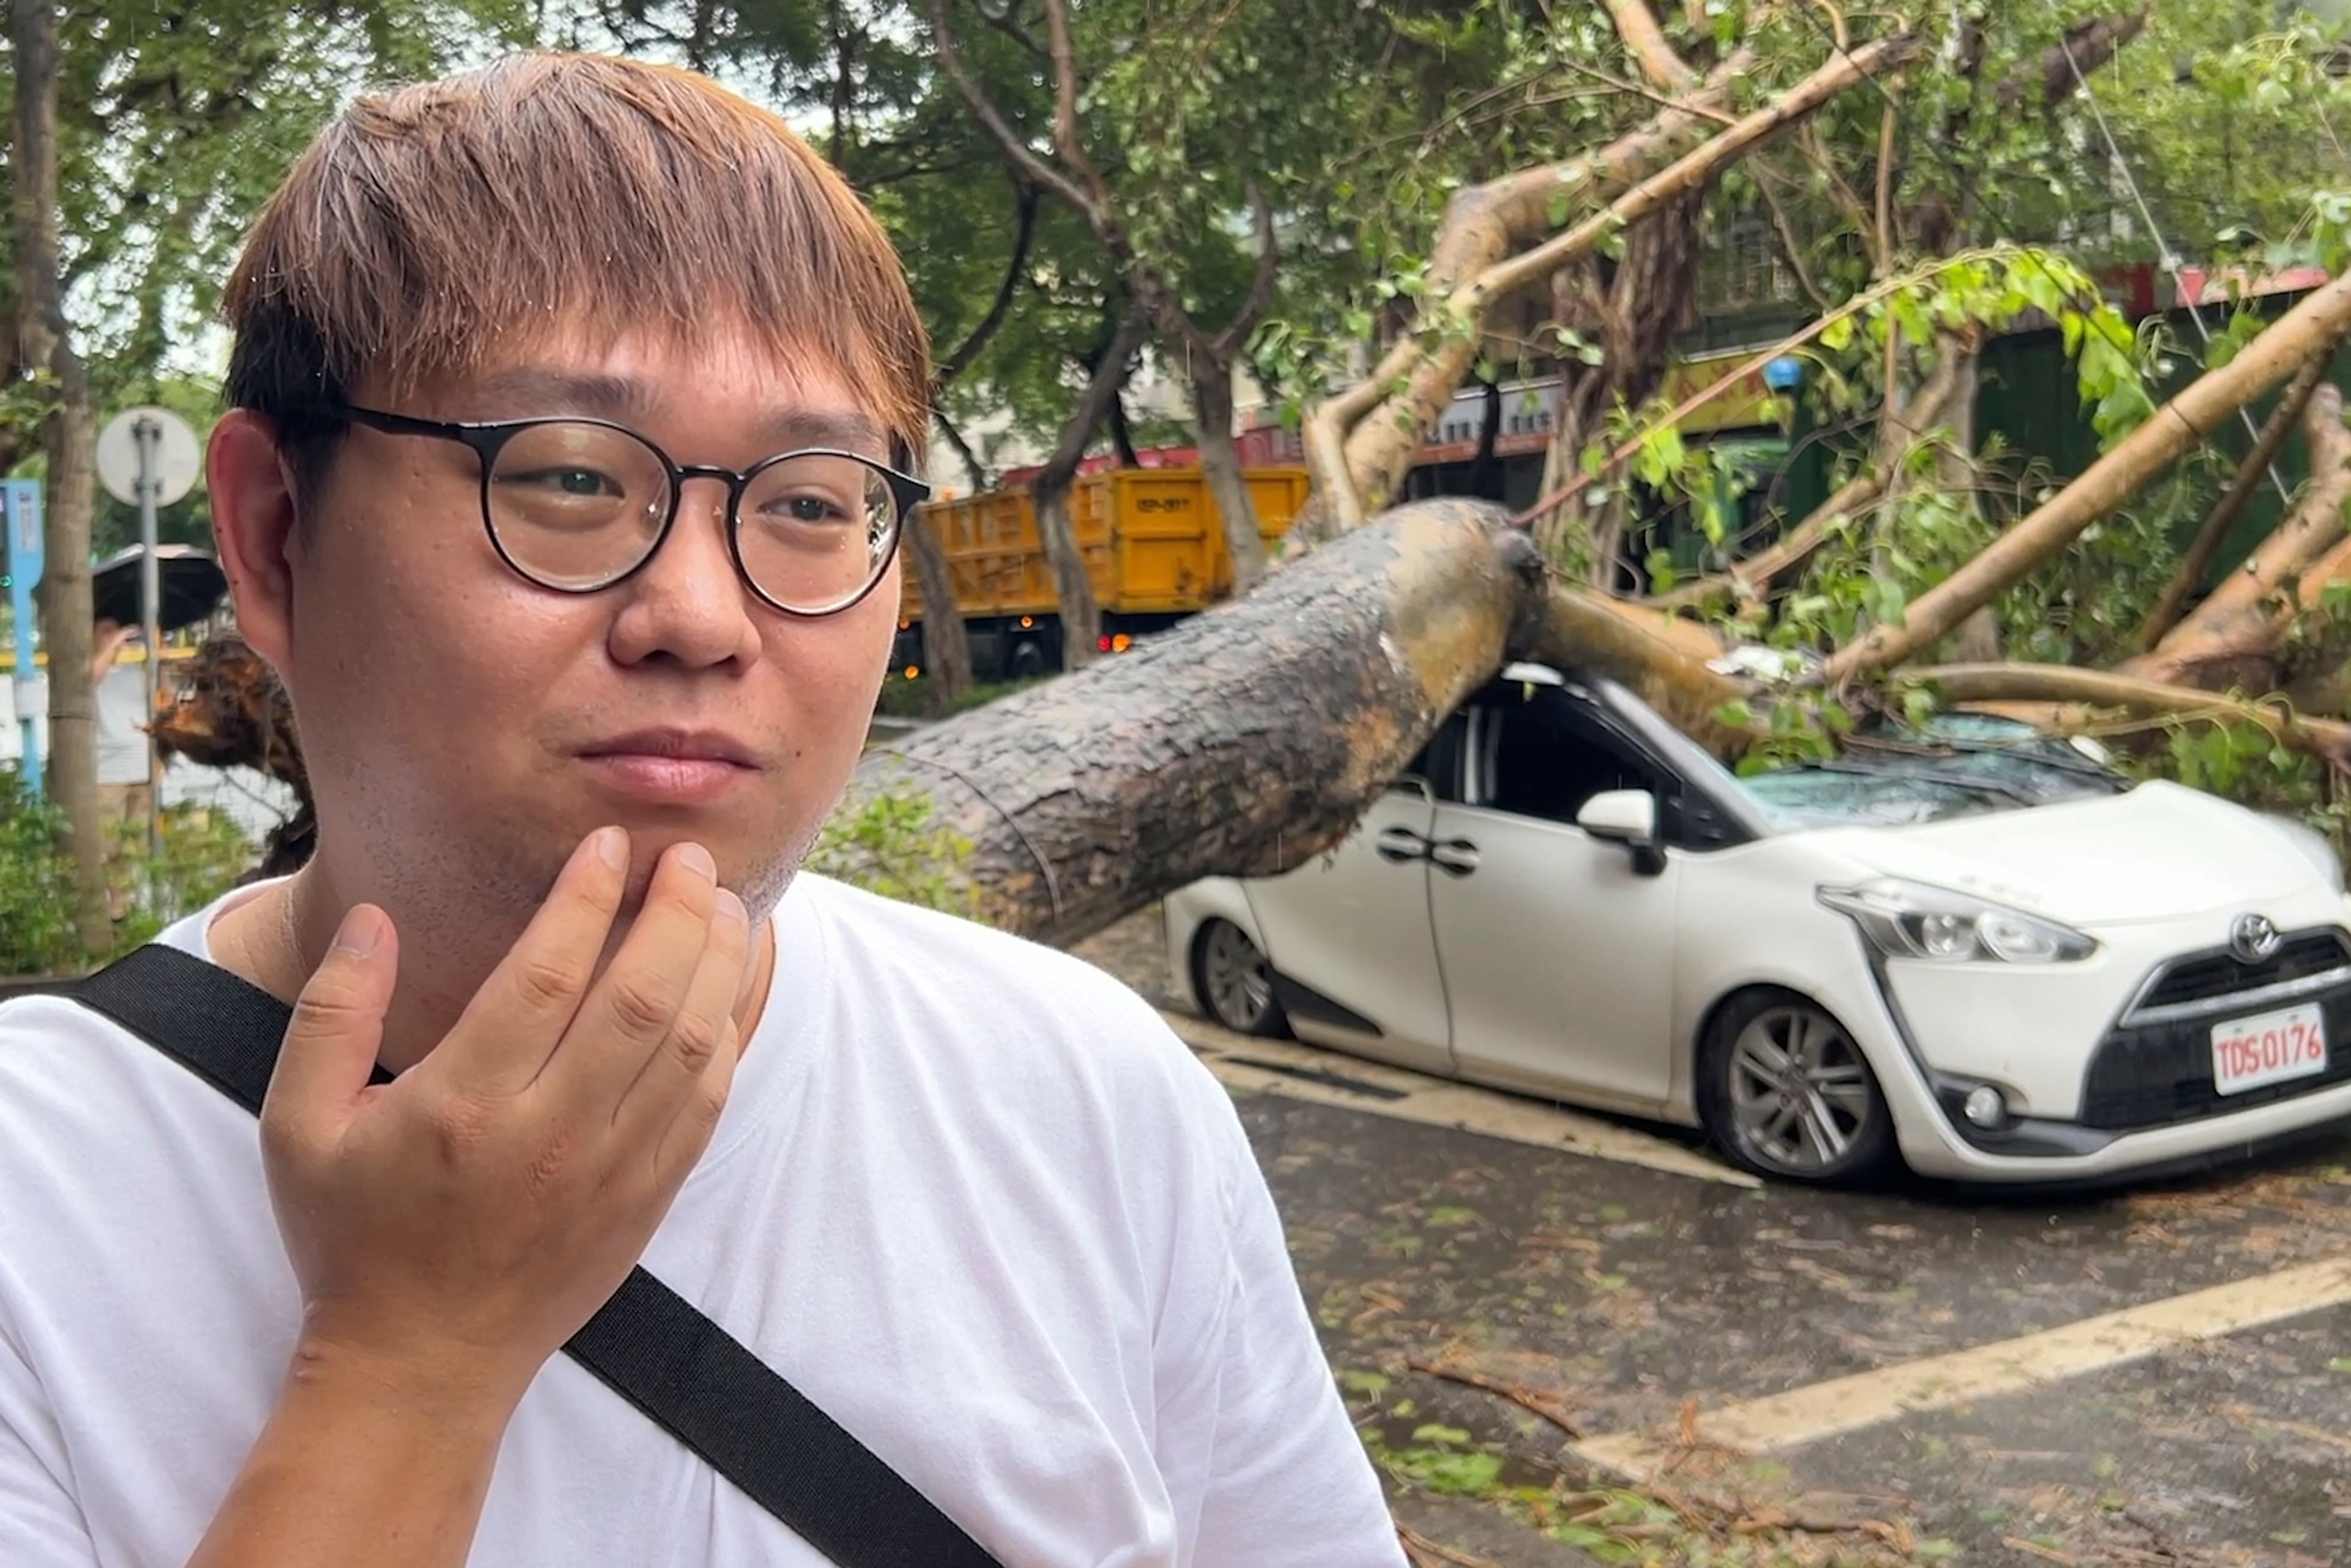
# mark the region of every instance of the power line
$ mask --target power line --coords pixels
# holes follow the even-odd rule
[[[1793,8],[1886,103],[1898,122],[1907,118],[1902,105],[1876,76],[1854,57],[1847,47],[1831,33],[1809,7],[1801,5]],[[2001,243],[2015,247],[2021,258],[2029,260],[2053,285],[2063,286],[2032,247],[2018,244],[1994,218],[1991,225]],[[2178,258],[2173,256],[2140,197],[2138,204],[2184,298],[2187,291],[2179,274]],[[2088,96],[2103,132],[2106,128],[2094,95],[2088,95],[2087,81],[2061,28],[2060,43],[2075,79]],[[1923,143],[1962,190],[1967,183],[1965,175],[1952,164],[1949,153],[1929,137]],[[2111,156],[2137,198],[2137,187],[2109,131],[2105,134]],[[2211,339],[2194,299],[2187,300],[2193,319],[2207,345]],[[2254,440],[2259,438],[2249,410],[2241,405],[2238,413]],[[2291,500],[2273,464],[2269,474],[2283,500]]]
[[[2200,286],[2191,294],[2184,273],[2182,261],[2158,224],[2127,159],[2124,155],[2066,34],[2053,0],[2045,0],[2049,10],[2059,25],[2059,47],[2082,93],[2107,150],[2113,167],[2121,176],[2144,225],[2158,248],[2160,264],[2170,275],[2180,298],[2185,300],[2200,340],[2209,349],[2213,340],[2201,310]],[[2283,506],[2291,507],[2290,493],[2273,462],[2267,465],[2268,476]],[[2258,444],[2260,435],[2249,408],[2241,403],[2237,413],[2250,438]]]

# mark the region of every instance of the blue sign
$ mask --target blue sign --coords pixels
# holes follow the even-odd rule
[[[41,702],[35,665],[35,612],[33,594],[45,571],[45,539],[41,486],[37,480],[10,479],[0,489],[0,497],[5,499],[8,575],[15,631],[14,698],[21,735],[20,772],[26,787],[37,800],[41,794],[43,771],[37,727]]]

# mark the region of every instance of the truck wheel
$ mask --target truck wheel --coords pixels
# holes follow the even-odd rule
[[[1022,639],[1015,644],[1009,662],[1009,675],[1015,680],[1030,680],[1041,678],[1050,672],[1043,648],[1034,639]]]

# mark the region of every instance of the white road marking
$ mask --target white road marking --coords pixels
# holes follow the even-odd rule
[[[2351,1255],[2289,1269],[2086,1319],[2043,1332],[1824,1382],[1699,1414],[1697,1433],[1707,1443],[1757,1454],[1784,1450],[1904,1416],[2027,1391],[2143,1359],[2167,1347],[2210,1340],[2351,1301]],[[1677,1450],[1676,1442],[1640,1432],[1588,1438],[1573,1447],[1580,1458],[1637,1480]]]
[[[1291,1097],[1410,1122],[1472,1132],[1493,1137],[1741,1187],[1760,1187],[1761,1181],[1699,1151],[1592,1115],[1290,1041],[1243,1036],[1187,1015],[1164,1010],[1162,1015],[1220,1080],[1234,1088]]]

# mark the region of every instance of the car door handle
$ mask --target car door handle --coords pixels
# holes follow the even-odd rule
[[[1429,858],[1429,843],[1426,837],[1410,830],[1399,828],[1391,828],[1381,831],[1375,842],[1375,852],[1383,859],[1395,863],[1406,863]]]
[[[1479,867],[1481,861],[1476,846],[1471,841],[1458,838],[1430,844],[1426,852],[1427,858],[1439,868],[1457,877],[1470,875]]]

